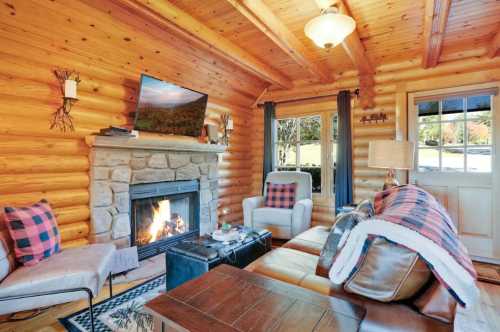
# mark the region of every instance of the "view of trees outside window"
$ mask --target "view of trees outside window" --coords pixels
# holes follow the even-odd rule
[[[426,171],[471,172],[491,172],[492,154],[492,130],[491,95],[477,95],[464,97],[452,97],[436,101],[426,101],[418,103],[418,171]]]
[[[299,170],[311,173],[313,181],[313,192],[321,193],[321,116],[312,116],[310,117],[293,118],[278,120],[277,123],[276,160],[277,164],[275,168],[278,170]]]

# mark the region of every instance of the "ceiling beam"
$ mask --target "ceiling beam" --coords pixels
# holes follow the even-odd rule
[[[267,82],[288,89],[293,87],[292,81],[286,76],[222,36],[199,21],[186,12],[175,6],[168,1],[132,0],[114,0],[119,4],[130,10],[135,14],[139,14],[154,22],[160,26],[173,31],[182,37],[211,52],[216,54]]]
[[[342,43],[343,48],[357,69],[360,81],[360,104],[363,109],[374,107],[374,77],[375,71],[367,55],[356,28],[351,34],[346,37]],[[332,6],[336,6],[341,14],[352,17],[352,14],[346,4],[341,0],[316,0],[317,6],[321,9],[326,9]]]
[[[426,0],[425,3],[423,37],[424,42],[422,66],[425,68],[430,68],[435,67],[438,63],[441,52],[447,22],[451,4],[451,0]]]
[[[328,83],[333,81],[332,70],[326,66],[317,64],[311,57],[308,51],[301,41],[293,34],[262,0],[225,0],[230,4],[251,22],[263,33],[270,39],[282,50],[287,54],[299,65],[314,76],[320,79],[321,83]]]
[[[499,29],[492,40],[488,48],[488,54],[487,52],[488,57],[492,58],[496,56],[498,53],[500,49],[500,27]]]

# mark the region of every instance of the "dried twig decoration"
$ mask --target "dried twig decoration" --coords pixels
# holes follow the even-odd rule
[[[68,70],[56,69],[54,72],[60,84],[63,101],[63,103],[57,110],[53,115],[51,122],[50,129],[57,128],[64,132],[68,130],[74,131],[73,119],[70,113],[72,107],[77,100],[76,97],[76,90],[74,96],[68,96],[65,86],[67,80],[71,80],[76,82],[76,86],[80,81],[79,75],[77,72]]]
[[[229,145],[229,139],[233,131],[233,121],[231,117],[228,113],[223,113],[221,116],[223,134],[221,143],[227,146]]]

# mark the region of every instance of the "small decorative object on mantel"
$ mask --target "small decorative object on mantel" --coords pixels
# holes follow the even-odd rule
[[[225,113],[221,115],[221,119],[223,128],[222,144],[226,145],[227,147],[229,144],[229,139],[234,129],[233,119],[231,117],[228,113]]]
[[[376,123],[380,122],[378,121],[385,122],[387,119],[387,114],[383,112],[379,112],[381,113],[377,113],[369,115],[365,115],[360,119],[360,123],[364,124],[368,123],[371,124],[373,120]]]
[[[80,81],[79,74],[74,71],[60,69],[56,69],[54,72],[60,83],[63,101],[62,105],[53,113],[53,117],[51,121],[50,130],[56,127],[65,132],[68,130],[74,131],[74,126],[72,117],[70,113],[72,107],[77,100],[77,86]]]
[[[208,141],[211,144],[217,144],[218,142],[218,128],[216,125],[208,124],[206,126]]]

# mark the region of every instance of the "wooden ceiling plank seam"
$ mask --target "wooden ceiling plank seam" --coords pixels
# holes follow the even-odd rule
[[[496,34],[495,35],[491,41],[489,45],[487,55],[491,58],[495,57],[499,52],[498,52],[500,48],[500,27],[499,27]]]
[[[286,76],[266,63],[255,57],[235,44],[224,38],[216,32],[184,11],[167,1],[129,0],[114,0],[120,5],[128,9],[137,14],[141,14],[167,29],[176,33],[185,38],[233,63],[267,82],[275,84],[288,89],[293,87],[292,81]]]
[[[265,3],[260,0],[226,0],[240,13],[244,16],[251,22],[263,33],[298,64],[314,76],[318,77],[322,83],[328,83],[332,82],[333,78],[329,68],[320,64],[314,62],[307,49],[302,43],[271,10]]]
[[[451,0],[426,0],[425,5],[423,34],[424,38],[423,52],[423,59],[422,64],[424,68],[430,68],[435,67],[438,63],[442,48],[451,4]]]

